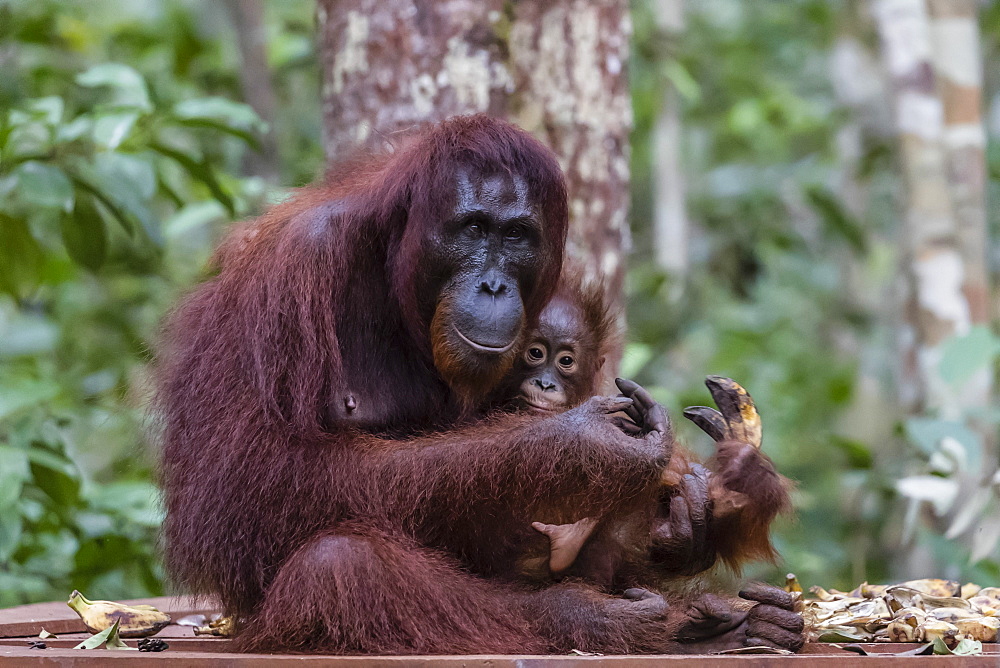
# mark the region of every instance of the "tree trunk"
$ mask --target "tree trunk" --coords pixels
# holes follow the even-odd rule
[[[276,183],[279,179],[279,154],[275,126],[276,98],[267,61],[266,45],[267,39],[264,17],[264,6],[262,0],[227,0],[226,5],[232,21],[241,58],[240,79],[244,99],[269,126],[269,131],[261,138],[260,151],[253,151],[247,155],[246,166],[248,172]]]
[[[624,275],[623,257],[631,242],[627,224],[631,106],[625,73],[630,27],[626,0],[522,0],[513,4],[494,0],[441,0],[431,3],[414,0],[318,0],[326,152],[329,159],[337,159],[358,144],[376,145],[420,122],[438,120],[457,114],[484,112],[509,119],[535,134],[555,151],[567,176],[571,217],[569,257],[579,262],[588,278],[605,280],[610,299],[619,302]]]
[[[669,80],[664,87],[662,103],[653,131],[654,218],[654,248],[656,261],[661,268],[670,273],[675,280],[675,296],[679,295],[688,271],[689,259],[688,245],[689,227],[685,204],[685,183],[681,155],[681,106],[678,92]],[[658,27],[666,39],[672,41],[678,39],[685,26],[685,0],[654,0],[653,5]]]
[[[931,409],[946,417],[957,417],[964,407],[988,405],[993,378],[985,369],[960,392],[942,382],[938,370],[944,345],[952,338],[967,333],[974,324],[988,323],[988,283],[986,271],[985,167],[983,159],[984,135],[979,107],[982,80],[975,9],[973,0],[876,0],[874,7],[885,62],[894,90],[895,117],[899,134],[902,168],[906,189],[904,231],[906,257],[905,264],[911,290],[909,305],[912,344],[907,354],[913,387],[917,389],[910,407],[913,411]]]
[[[991,368],[982,368],[959,388],[945,382],[939,369],[947,343],[990,320],[986,252],[984,132],[980,110],[982,82],[976,14],[974,0],[876,0],[874,6],[886,67],[894,88],[895,113],[906,194],[904,233],[906,258],[904,263],[910,287],[909,304],[910,349],[907,357],[912,375],[912,386],[919,389],[910,410],[930,413],[949,419],[968,419],[968,409],[990,405],[993,379]],[[954,481],[969,492],[969,503],[977,504],[975,490],[990,482],[979,480],[995,467],[995,426],[978,429],[983,445],[980,470],[957,471]],[[904,567],[909,576],[937,567],[931,550],[925,543],[903,552]],[[974,562],[993,547],[993,535],[978,529],[970,534]],[[955,522],[969,509],[963,501],[952,507],[948,537],[956,537],[967,530]],[[926,513],[924,517],[943,532],[946,518]],[[920,503],[911,497],[908,515],[915,518]],[[968,506],[978,515],[983,506]]]

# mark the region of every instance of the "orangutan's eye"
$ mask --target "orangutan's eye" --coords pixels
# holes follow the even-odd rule
[[[575,361],[573,357],[568,355],[565,355],[559,358],[558,362],[562,367],[566,368],[570,368],[574,365]]]
[[[528,349],[526,354],[529,362],[539,362],[545,359],[545,351],[541,347],[537,346],[533,346]]]
[[[510,241],[517,241],[521,240],[524,236],[524,231],[523,227],[519,225],[516,225],[509,228],[506,232],[506,239]]]

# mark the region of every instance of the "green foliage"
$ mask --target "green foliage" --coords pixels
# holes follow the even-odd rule
[[[162,517],[143,415],[151,388],[149,366],[159,321],[176,294],[201,276],[224,221],[246,216],[261,206],[268,189],[259,179],[241,177],[243,159],[270,129],[239,99],[236,52],[219,8],[178,2],[43,2],[0,4],[5,76],[0,79],[0,607],[38,600],[60,600],[75,587],[100,593],[101,598],[126,598],[163,593],[163,576],[157,553],[157,532]],[[297,36],[308,32],[311,2],[299,0],[273,11],[271,29],[291,27],[275,39],[276,68],[285,74],[277,93],[291,96],[311,65]],[[281,127],[297,154],[281,168],[293,182],[309,181],[318,163],[318,97],[314,92],[300,112],[316,119],[312,125]]]
[[[896,375],[890,361],[898,356],[887,311],[894,295],[886,289],[895,278],[897,213],[891,196],[898,183],[889,142],[862,132],[861,155],[845,165],[841,136],[860,122],[836,97],[831,82],[829,53],[838,35],[850,34],[862,44],[875,44],[858,15],[859,3],[812,0],[743,3],[727,0],[687,2],[686,27],[673,37],[657,31],[650,2],[635,2],[636,46],[631,70],[636,123],[633,145],[633,230],[637,249],[653,249],[650,154],[652,128],[662,109],[664,86],[674,85],[682,106],[683,150],[689,216],[694,228],[690,273],[680,281],[658,270],[648,250],[638,252],[629,277],[629,337],[624,366],[673,410],[710,400],[699,379],[708,373],[732,376],[751,390],[764,418],[764,446],[782,472],[796,480],[797,521],[778,527],[783,563],[756,573],[777,581],[786,570],[795,571],[804,582],[846,587],[900,573],[913,542],[931,549],[949,577],[996,572],[992,537],[996,485],[983,480],[984,452],[979,427],[995,434],[996,417],[965,415],[948,422],[930,416],[901,423]],[[948,343],[942,352],[940,375],[959,397],[962,385],[993,364],[999,349],[989,330],[983,327]],[[707,438],[683,423],[679,434],[698,450],[711,452]],[[963,542],[955,539],[971,526],[989,535]],[[842,187],[847,180],[859,185],[853,192]]]

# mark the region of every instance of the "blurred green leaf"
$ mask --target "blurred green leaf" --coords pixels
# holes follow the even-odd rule
[[[63,117],[65,105],[63,98],[56,96],[47,96],[47,97],[30,100],[25,104],[25,108],[34,114],[36,114],[46,123],[53,126],[59,124]]]
[[[806,197],[831,231],[843,237],[857,253],[862,254],[867,252],[867,238],[865,232],[859,223],[852,217],[835,197],[823,187],[814,185],[805,189]]]
[[[963,336],[952,337],[944,344],[938,368],[940,376],[947,382],[954,385],[959,385],[971,379],[973,375],[980,371],[989,371],[1000,350],[1000,341],[986,325],[978,325],[972,327],[968,333]]]
[[[151,148],[159,153],[174,160],[186,170],[192,177],[205,184],[218,202],[223,205],[231,216],[236,215],[234,202],[229,194],[225,192],[218,181],[210,164],[206,160],[198,161],[182,152],[158,143],[152,143]]]
[[[832,445],[842,451],[847,458],[848,464],[851,468],[869,469],[873,466],[874,460],[871,449],[868,445],[861,441],[836,435],[831,436]]]
[[[981,655],[983,653],[982,648],[982,644],[980,641],[964,638],[958,643],[954,649],[950,649],[943,639],[939,637],[934,639],[933,644],[935,655],[944,655],[967,656]]]
[[[906,420],[904,426],[908,438],[926,454],[931,455],[937,450],[941,440],[947,437],[952,437],[968,449],[978,449],[978,437],[966,426],[960,422],[923,417],[914,417]]]
[[[103,63],[92,67],[76,77],[76,82],[82,86],[91,87],[108,87],[113,91],[112,104],[116,106],[131,107],[144,111],[150,111],[151,105],[146,83],[141,74],[131,67],[117,63]]]
[[[66,459],[40,449],[35,448],[30,451],[29,456],[30,465],[35,485],[50,497],[59,511],[65,512],[80,504],[80,483],[78,471],[74,465]]]
[[[180,238],[203,226],[213,222],[221,221],[225,219],[227,212],[217,201],[212,200],[183,206],[173,217],[164,222],[164,233],[167,238]]]
[[[99,269],[104,262],[107,250],[106,232],[102,215],[97,208],[90,194],[78,191],[76,198],[76,204],[72,215],[66,214],[61,218],[61,227],[62,237],[68,253],[74,261],[92,271]]]
[[[70,180],[60,168],[32,160],[21,164],[13,171],[18,180],[18,197],[31,206],[58,208],[67,211],[71,210],[73,203],[73,189]]]
[[[0,213],[0,290],[16,297],[22,297],[37,286],[40,279],[39,275],[43,261],[42,252],[24,221]]]
[[[0,444],[0,515],[12,513],[11,507],[18,499],[24,482],[29,476],[28,460],[23,450]]]
[[[682,98],[691,103],[696,103],[700,97],[700,88],[697,82],[691,75],[681,62],[673,59],[669,59],[664,62],[663,69],[664,75],[676,89]]]
[[[162,521],[164,512],[161,504],[160,493],[156,486],[146,481],[122,481],[104,485],[95,491],[91,498],[92,506],[96,509],[102,509],[109,512],[116,512],[143,526],[159,527]]]
[[[21,516],[16,512],[6,511],[0,513],[0,563],[5,563],[9,561],[13,553],[17,549],[23,530],[23,522]]]
[[[59,385],[49,380],[39,380],[8,378],[0,382],[0,421],[18,412],[52,399],[59,393]]]
[[[96,155],[92,164],[76,164],[77,184],[89,191],[111,210],[127,229],[132,229],[128,218],[137,219],[150,240],[157,244],[161,243],[162,237],[158,221],[148,206],[146,193],[155,188],[156,180],[152,167],[148,162],[136,157],[110,153],[104,153]]]
[[[640,372],[650,361],[654,354],[650,346],[637,343],[631,343],[626,345],[620,367],[620,372],[621,376],[630,379],[636,377]]]
[[[129,135],[139,117],[138,112],[121,112],[110,114],[103,114],[97,117],[92,129],[94,141],[110,149],[117,148]]]
[[[173,112],[178,119],[184,121],[216,121],[224,123],[226,127],[245,131],[262,132],[267,131],[267,125],[257,114],[250,105],[219,97],[204,97],[184,100],[175,105]]]

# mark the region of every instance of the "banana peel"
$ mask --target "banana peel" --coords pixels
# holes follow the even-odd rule
[[[221,616],[210,621],[207,625],[195,627],[194,632],[196,636],[201,635],[205,635],[221,637],[232,637],[234,629],[234,621],[233,617],[227,616]]]
[[[870,641],[911,642],[942,642],[950,647],[964,641],[970,643],[997,642],[1000,637],[1000,588],[982,588],[970,582],[964,585],[948,580],[925,579],[909,581],[894,585],[871,585],[866,582],[849,592],[812,586],[809,590],[814,597],[803,601],[807,635],[811,639],[824,641],[866,638]],[[795,590],[799,582],[790,575],[786,581],[786,590]]]
[[[78,591],[74,590],[66,604],[78,614],[89,632],[93,634],[100,633],[118,623],[118,634],[124,638],[139,638],[153,636],[169,624],[171,619],[168,614],[160,611],[153,606],[143,604],[137,605],[126,605],[112,601],[102,600],[90,601]]]
[[[719,410],[701,406],[695,406],[684,409],[683,414],[708,434],[717,442],[730,440],[748,443],[760,450],[762,443],[762,426],[760,416],[751,397],[744,388],[731,379],[720,376],[708,376],[705,382]]]

